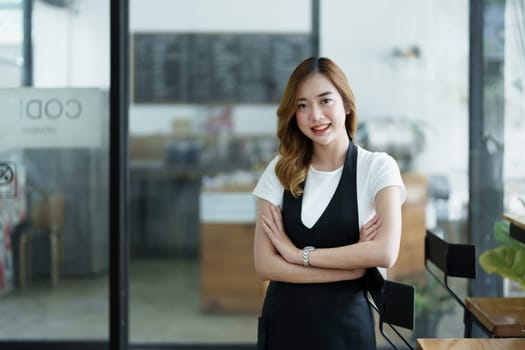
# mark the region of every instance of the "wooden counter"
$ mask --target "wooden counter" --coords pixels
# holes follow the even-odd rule
[[[422,338],[424,339],[417,339],[416,348],[418,350],[496,350],[521,350],[525,349],[525,338],[507,338],[503,339],[493,338],[479,338],[465,339],[466,338],[457,339]]]
[[[255,224],[217,223],[201,224],[201,268],[200,291],[201,311],[211,313],[259,313],[261,309],[264,295],[264,284],[256,277],[253,258],[253,244]]]
[[[240,188],[224,188],[219,190],[206,190],[201,193],[200,216],[200,297],[201,311],[208,313],[249,313],[256,314],[261,311],[263,299],[265,291],[264,284],[256,275],[253,256],[256,212],[256,199],[247,190]]]

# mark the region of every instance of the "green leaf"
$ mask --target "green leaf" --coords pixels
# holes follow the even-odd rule
[[[509,221],[505,220],[500,220],[495,223],[495,237],[498,242],[505,245],[507,241],[507,237],[509,237],[510,223]]]
[[[504,246],[519,247],[525,248],[525,244],[513,238],[509,235],[510,227],[510,222],[506,220],[498,220],[495,225],[495,238],[497,242]]]
[[[488,273],[496,273],[505,278],[518,282],[525,291],[525,247],[505,246],[501,246],[496,248],[486,251],[480,255],[479,262],[482,268]]]

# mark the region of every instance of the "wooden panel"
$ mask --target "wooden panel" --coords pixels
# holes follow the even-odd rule
[[[448,339],[431,338],[427,339],[417,339],[416,349],[419,350],[491,350],[495,349],[502,350],[521,350],[525,349],[525,339],[498,339],[494,338],[466,339]]]
[[[525,298],[474,297],[465,299],[466,306],[483,325],[496,337],[525,337]]]
[[[254,224],[230,224],[206,223],[201,225],[201,311],[207,312],[258,313],[262,307],[263,291],[262,283],[256,276],[253,260],[253,252]]]
[[[392,268],[388,270],[388,278],[391,279],[398,277],[417,274],[425,271],[424,262],[424,241],[426,229],[426,207],[428,195],[426,176],[421,174],[406,173],[402,175],[407,191],[407,197],[402,209],[402,233],[399,256],[397,262]]]

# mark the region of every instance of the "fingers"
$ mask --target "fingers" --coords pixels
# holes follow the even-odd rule
[[[277,231],[273,221],[267,218],[266,216],[262,215],[260,217],[264,233],[265,232],[272,240],[276,235]]]
[[[276,226],[281,232],[284,231],[284,227],[283,224],[281,211],[279,206],[271,205],[270,210],[271,210],[272,218]]]
[[[364,226],[364,227],[368,228],[372,227],[378,223],[379,221],[380,223],[380,216],[379,214],[375,214]]]
[[[366,241],[374,239],[376,236],[382,223],[381,217],[377,213],[376,215],[364,225],[363,226],[360,233],[360,240],[358,241]]]
[[[262,226],[264,231],[270,238],[275,244],[277,240],[279,240],[284,232],[284,227],[282,219],[281,211],[279,207],[274,205],[270,205],[270,211],[269,215],[261,215],[260,219],[261,219]]]
[[[260,219],[262,230],[266,235],[270,241],[273,246],[285,260],[291,263],[297,264],[302,263],[302,260],[293,259],[299,254],[293,252],[298,251],[289,240],[285,232],[280,230],[274,219],[274,215],[269,216],[261,215]]]

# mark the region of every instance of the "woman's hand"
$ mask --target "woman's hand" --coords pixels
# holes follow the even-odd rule
[[[295,264],[302,264],[302,251],[293,244],[284,230],[281,211],[279,207],[272,204],[270,207],[270,217],[263,215],[260,216],[260,220],[261,226],[264,232],[268,237],[274,247],[287,262]]]
[[[291,241],[285,232],[280,208],[274,205],[270,205],[270,216],[262,215],[260,217],[260,221],[263,231],[267,236],[274,247],[287,262],[295,264],[302,265],[302,250],[296,247]],[[381,217],[376,213],[361,229],[359,242],[363,242],[372,240],[376,237],[378,230],[382,223]]]
[[[374,239],[378,232],[378,230],[382,223],[382,221],[379,215],[380,214],[377,214],[365,224],[361,229],[359,242],[363,242],[367,241],[372,240]]]

